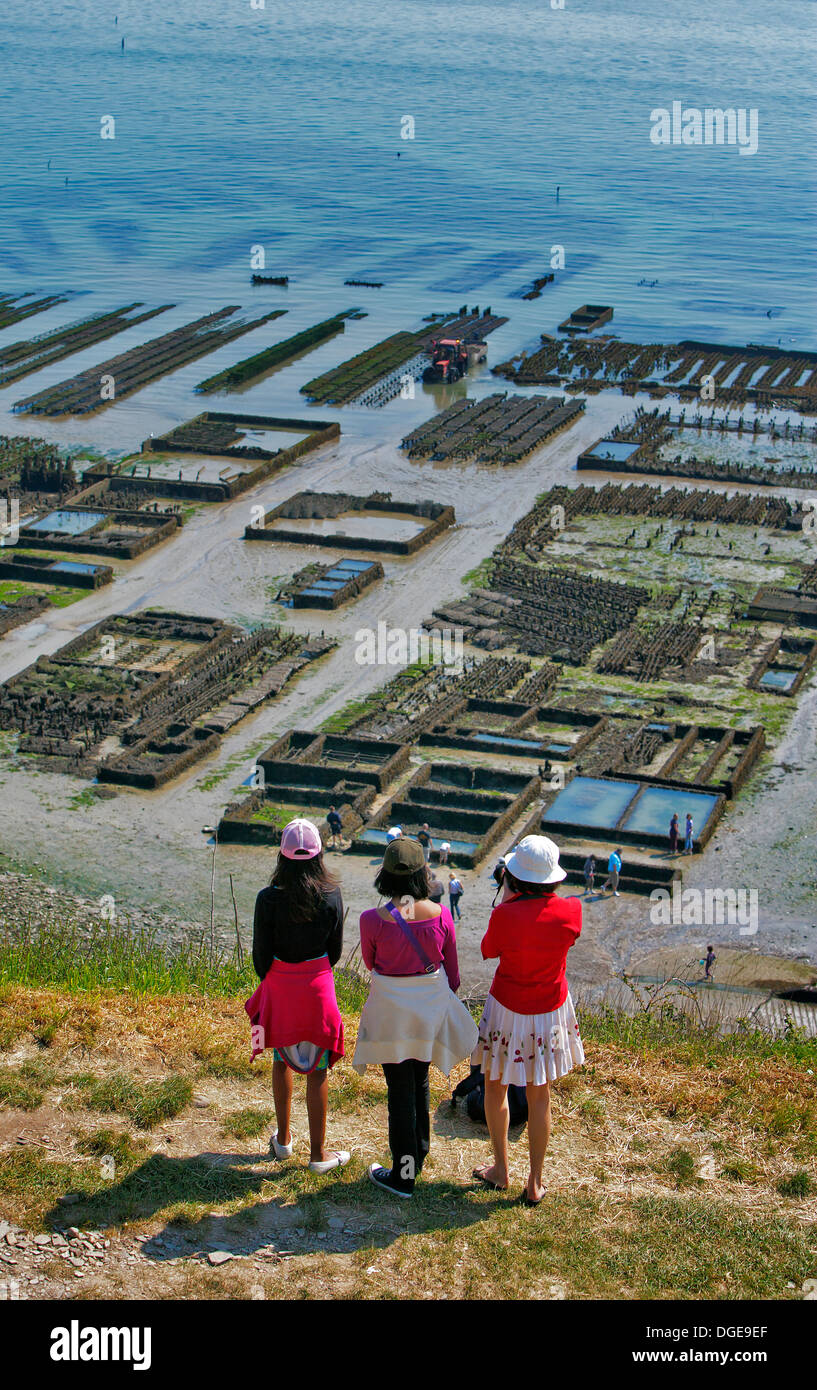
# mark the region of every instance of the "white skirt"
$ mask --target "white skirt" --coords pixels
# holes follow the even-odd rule
[[[465,1006],[451,991],[444,971],[440,969],[429,975],[396,977],[372,974],[369,995],[362,1010],[352,1066],[360,1075],[364,1074],[367,1064],[399,1063],[410,1058],[432,1063],[447,1076],[455,1066],[470,1054],[477,1040],[477,1025]]]
[[[522,1015],[507,1009],[489,994],[480,1020],[478,1042],[471,1059],[489,1079],[515,1085],[543,1085],[561,1077],[584,1062],[584,1052],[571,996],[569,992],[564,1002],[557,1010],[537,1015]]]

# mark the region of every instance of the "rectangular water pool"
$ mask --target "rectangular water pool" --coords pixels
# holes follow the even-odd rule
[[[799,675],[799,670],[779,667],[770,667],[759,680],[759,686],[768,689],[785,691],[790,689]]]
[[[654,835],[668,835],[670,820],[675,811],[679,815],[679,825],[683,828],[687,811],[692,815],[696,837],[700,834],[717,802],[717,795],[660,787],[647,786],[621,828],[631,832]]]
[[[377,845],[385,845],[387,841],[387,830],[373,827],[362,830],[356,838],[360,841]],[[472,855],[477,850],[477,842],[473,842],[448,838],[451,856],[458,853]],[[439,838],[435,837],[435,847],[439,847]]]
[[[561,791],[543,817],[543,823],[563,822],[606,830],[613,829],[640,787],[638,783],[577,776]]]
[[[603,460],[626,461],[641,447],[639,443],[620,440],[602,440],[588,453],[587,458]]]
[[[476,742],[495,743],[514,751],[535,756],[541,752],[541,742],[489,733],[475,733],[470,735]]]
[[[29,530],[77,535],[85,533],[98,523],[106,519],[107,514],[100,512],[82,512],[59,509],[28,525]]]
[[[50,570],[64,573],[91,574],[96,573],[100,567],[96,565],[88,563],[64,561],[59,561],[49,566]]]

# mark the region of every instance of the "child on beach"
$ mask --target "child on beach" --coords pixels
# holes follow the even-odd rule
[[[254,920],[253,963],[262,983],[245,1006],[252,1024],[252,1056],[273,1048],[273,1094],[277,1125],[269,1150],[278,1159],[291,1158],[295,1140],[289,1128],[294,1072],[306,1075],[306,1098],[310,1139],[310,1171],[323,1174],[349,1163],[349,1152],[325,1150],[329,1070],[344,1053],[343,1025],[336,1001],[333,968],[341,956],[344,909],[339,887],[324,866],[322,841],[318,829],[307,819],[294,819],[283,830],[276,869],[270,884],[257,895]]]

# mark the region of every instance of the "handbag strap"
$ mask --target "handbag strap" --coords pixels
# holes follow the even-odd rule
[[[439,966],[431,961],[429,956],[417,938],[410,924],[393,904],[387,904],[387,909],[395,922],[414,949],[424,966],[424,974],[435,973]]]

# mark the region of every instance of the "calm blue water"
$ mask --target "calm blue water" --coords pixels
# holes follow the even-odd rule
[[[565,822],[601,829],[614,829],[639,789],[639,783],[577,776],[560,792],[543,818],[544,824]],[[621,829],[644,834],[667,834],[672,811],[691,812],[698,834],[702,829],[718,799],[713,795],[646,786],[630,814],[622,821]]]
[[[63,573],[75,573],[92,574],[96,572],[99,567],[93,564],[65,561],[60,561],[54,563],[49,567],[51,571],[55,571]]]
[[[799,673],[798,671],[786,668],[771,668],[764,673],[759,682],[760,686],[769,689],[786,691],[793,685]]]
[[[507,748],[509,752],[525,753],[531,756],[541,752],[542,746],[541,741],[536,741],[514,738],[491,733],[475,733],[470,736],[474,741],[501,745]]]
[[[100,522],[105,520],[106,513],[96,512],[80,512],[69,510],[57,510],[29,524],[27,529],[36,531],[62,533],[74,535],[79,535],[84,533]]]
[[[673,789],[647,786],[632,811],[625,821],[622,828],[631,831],[648,834],[661,835],[668,834],[672,814],[677,810],[682,826],[687,812],[692,813],[696,836],[702,830],[717,801],[716,796],[703,793],[680,792]]]
[[[620,461],[627,459],[638,450],[640,444],[619,440],[604,440],[592,450],[592,457],[603,460],[608,459]]]
[[[543,823],[571,823],[583,826],[613,829],[638,790],[639,784],[605,779],[577,776],[559,793],[543,817]]]
[[[367,828],[360,831],[356,838],[360,841],[381,845],[387,843],[387,831],[376,828]],[[449,839],[450,853],[473,854],[477,847],[477,842],[454,839]]]
[[[334,566],[331,570],[327,571],[322,582],[328,582],[342,586],[349,582],[351,578],[363,573],[373,567],[372,562],[349,563],[345,562]]]
[[[564,246],[567,266],[537,302],[517,305],[516,340],[529,341],[584,301],[615,305],[614,332],[656,337],[681,334],[816,347],[813,139],[816,1],[702,0],[660,7],[651,0],[567,0],[565,10],[551,10],[549,0],[345,0],[307,0],[253,10],[246,0],[5,0],[0,41],[0,115],[4,150],[0,207],[0,290],[73,288],[97,294],[27,323],[30,333],[137,295],[153,300],[199,294],[219,302],[262,302],[248,287],[250,245],[264,244],[267,273],[290,273],[291,291],[261,290],[276,303],[312,285],[328,309],[367,295],[400,326],[424,312],[469,302],[498,303],[550,266],[550,246]],[[688,105],[757,107],[760,149],[749,158],[732,148],[655,147],[649,140],[650,112],[677,99]],[[345,277],[385,279],[384,291],[343,290]],[[115,116],[115,139],[100,139],[100,120]],[[290,333],[313,320],[311,312],[284,320]],[[401,140],[402,117],[414,117],[415,139]],[[149,337],[185,319],[151,323]]]

